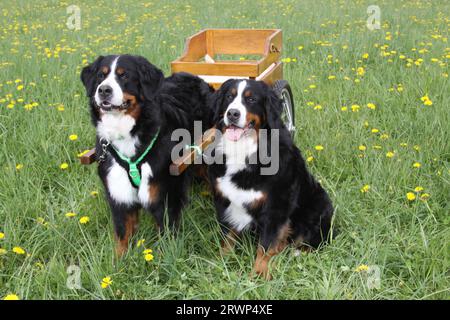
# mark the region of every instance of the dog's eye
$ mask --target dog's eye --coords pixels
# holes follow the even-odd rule
[[[103,80],[105,78],[105,74],[102,72],[100,72],[100,74],[99,72],[97,76],[99,80]]]
[[[124,80],[128,79],[128,74],[124,72],[125,73],[120,74],[119,77],[119,78]]]
[[[256,99],[252,97],[247,97],[247,102],[250,103],[255,103],[256,101]]]
[[[230,101],[234,98],[232,94],[227,94],[226,97],[226,99]]]

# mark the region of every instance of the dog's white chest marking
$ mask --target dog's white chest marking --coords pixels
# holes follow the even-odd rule
[[[103,114],[97,126],[97,133],[100,138],[103,138],[110,142],[123,154],[128,157],[131,157],[135,155],[138,139],[131,135],[131,131],[136,124],[136,120],[130,116],[117,111]]]
[[[113,159],[111,167],[109,169],[106,180],[109,194],[114,201],[118,203],[126,204],[130,205],[135,204],[138,200],[137,195],[137,191],[132,185],[128,177],[128,172]]]
[[[227,173],[224,177],[217,178],[217,187],[224,196],[229,199],[230,203],[225,212],[225,219],[239,232],[246,228],[253,220],[252,216],[248,212],[245,206],[259,200],[264,196],[262,192],[252,189],[242,189],[237,186],[231,181],[231,177],[227,169]]]
[[[151,168],[149,164],[148,163],[144,163],[141,167],[141,184],[138,191],[138,197],[140,201],[141,205],[145,207],[151,204],[152,199],[150,199],[149,184],[149,179],[153,177],[153,173]]]
[[[112,165],[109,169],[106,180],[107,182],[108,191],[111,197],[115,202],[123,204],[132,205],[138,203],[145,207],[149,205],[152,200],[149,196],[149,180],[154,176],[150,165],[147,163],[142,164],[141,169],[141,184],[137,190],[131,183],[128,176],[128,172],[113,159],[112,161]]]

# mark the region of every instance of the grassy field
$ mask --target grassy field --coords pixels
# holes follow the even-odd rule
[[[0,2],[0,299],[14,293],[21,299],[413,299],[448,299],[450,295],[449,140],[450,107],[449,65],[449,2],[430,0],[401,1],[289,0],[237,1],[145,1],[18,1]],[[169,74],[169,62],[183,53],[185,38],[201,29],[213,27],[248,28],[282,28],[284,37],[285,78],[290,82],[295,96],[297,129],[295,140],[308,160],[309,167],[330,193],[336,208],[335,226],[339,233],[333,242],[318,252],[296,256],[291,248],[275,259],[274,280],[268,282],[250,277],[256,249],[252,236],[246,236],[233,254],[224,258],[219,255],[220,234],[211,198],[205,185],[195,185],[191,192],[191,201],[185,212],[179,237],[158,238],[152,219],[144,217],[132,248],[122,260],[116,262],[113,252],[112,224],[102,188],[94,166],[86,167],[79,165],[77,156],[93,144],[95,134],[90,122],[85,94],[79,78],[81,68],[101,54],[131,53],[142,55]],[[381,8],[381,30],[370,31],[366,25],[367,7],[374,2]],[[73,4],[81,9],[81,31],[67,28],[67,6]],[[72,265],[80,266],[81,288],[77,290],[67,288],[68,267]],[[153,249],[154,260],[146,261],[144,249]],[[102,281],[109,276],[112,283]]]

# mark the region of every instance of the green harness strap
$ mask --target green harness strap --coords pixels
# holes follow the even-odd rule
[[[159,134],[160,131],[159,128],[156,134],[151,141],[149,145],[139,158],[133,162],[130,158],[127,157],[121,153],[112,145],[111,145],[115,151],[118,157],[127,163],[129,167],[129,169],[128,173],[133,183],[136,187],[139,187],[141,183],[141,175],[137,167],[139,164],[149,152],[152,148]]]

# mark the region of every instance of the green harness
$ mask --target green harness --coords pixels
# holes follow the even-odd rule
[[[120,152],[111,144],[111,146],[114,150],[119,158],[127,163],[129,167],[128,173],[134,186],[138,188],[140,186],[141,182],[141,175],[137,166],[140,164],[140,163],[149,152],[152,148],[158,137],[160,131],[159,128],[156,134],[151,141],[149,145],[146,149],[137,160],[133,161],[129,158],[124,155]]]

